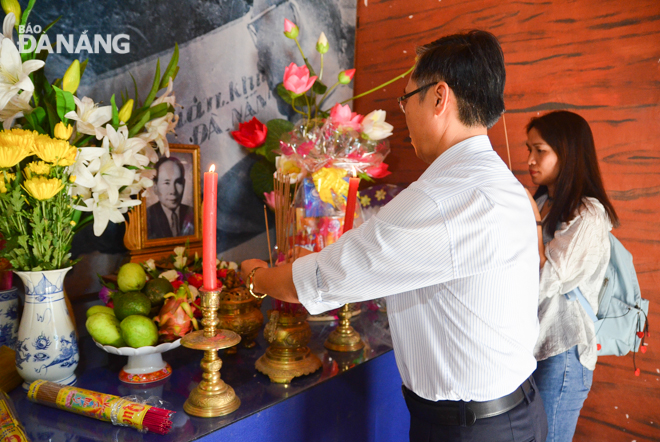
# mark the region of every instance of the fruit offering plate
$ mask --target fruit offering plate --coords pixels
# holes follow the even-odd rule
[[[163,343],[156,346],[146,346],[137,348],[127,347],[117,347],[101,344],[96,341],[94,341],[98,347],[111,354],[124,356],[128,356],[128,362],[122,369],[119,374],[120,381],[130,384],[145,384],[159,381],[170,376],[172,372],[171,366],[162,359],[162,353],[180,346],[181,339],[177,339],[175,342]]]

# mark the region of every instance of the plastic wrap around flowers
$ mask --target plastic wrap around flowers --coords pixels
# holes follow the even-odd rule
[[[390,151],[389,143],[385,138],[392,134],[392,126],[385,122],[385,111],[379,110],[372,112],[365,117],[351,111],[349,107],[336,104],[332,109],[329,117],[324,120],[312,120],[301,123],[292,131],[282,135],[279,150],[282,155],[277,162],[278,169],[285,174],[290,174],[296,180],[308,174],[312,174],[323,168],[337,168],[346,170],[348,173],[363,174],[373,178],[381,178],[390,174],[384,161]]]

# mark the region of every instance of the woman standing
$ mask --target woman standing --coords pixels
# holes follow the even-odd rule
[[[597,354],[594,324],[579,302],[564,295],[578,287],[597,314],[599,296],[610,257],[609,230],[619,222],[615,211],[605,192],[600,173],[591,130],[585,119],[572,112],[556,111],[531,120],[527,127],[528,166],[532,181],[538,188],[534,196],[542,219],[543,246],[541,253],[539,308],[540,333],[535,350],[538,365],[534,374],[548,417],[548,442],[572,441],[580,411],[591,387]]]

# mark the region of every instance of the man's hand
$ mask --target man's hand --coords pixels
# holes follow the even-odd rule
[[[240,271],[239,275],[244,282],[247,283],[247,278],[250,272],[255,268],[268,268],[268,263],[262,260],[256,259],[250,259],[242,262],[241,264]]]

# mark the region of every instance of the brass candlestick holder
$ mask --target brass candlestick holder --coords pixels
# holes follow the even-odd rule
[[[350,352],[360,350],[364,347],[364,343],[361,339],[360,335],[350,324],[350,313],[349,304],[346,304],[338,311],[339,323],[336,329],[331,332],[324,344],[325,347],[331,350],[341,352]]]
[[[237,334],[229,330],[215,329],[218,322],[217,315],[220,296],[220,290],[207,290],[201,289],[201,308],[203,315],[202,323],[205,329],[190,333],[182,338],[181,343],[184,347],[206,351],[200,365],[203,371],[202,380],[193,390],[184,404],[184,411],[189,414],[200,417],[212,417],[223,416],[233,412],[240,406],[240,400],[236,395],[233,389],[220,378],[220,369],[223,363],[216,352],[220,349],[236,346],[242,338]]]
[[[264,337],[271,344],[266,351],[257,361],[255,365],[256,369],[270,378],[271,382],[278,383],[290,383],[293,378],[312,373],[321,368],[322,363],[318,357],[312,353],[307,345],[311,337],[311,330],[306,318],[308,312],[302,312],[295,314],[281,312],[277,310],[269,310],[269,322],[264,329]]]

